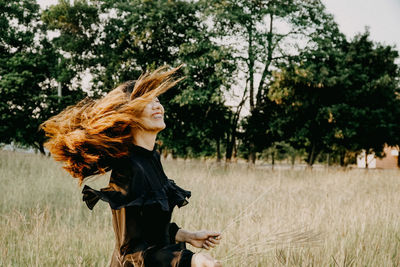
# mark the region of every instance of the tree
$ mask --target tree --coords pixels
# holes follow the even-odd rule
[[[92,90],[97,91],[99,95],[110,90],[123,81],[135,79],[141,73],[162,65],[176,66],[185,63],[183,70],[186,80],[160,97],[165,107],[167,128],[160,136],[164,149],[181,156],[209,154],[218,149],[221,138],[225,138],[223,129],[212,131],[213,124],[224,125],[226,111],[222,97],[222,89],[229,79],[233,65],[225,57],[229,51],[225,51],[213,43],[201,18],[199,6],[195,2],[181,1],[141,1],[137,0],[91,1],[80,0],[71,5],[68,1],[63,1],[47,10],[43,16],[44,20],[52,29],[61,31],[56,41],[61,50],[69,53],[73,70],[89,70],[92,75]],[[205,148],[211,143],[213,148],[207,152]]]
[[[73,80],[77,87],[81,87],[83,73],[91,69],[98,70],[102,70],[103,66],[98,62],[102,60],[106,61],[98,51],[101,46],[101,41],[100,37],[102,33],[99,7],[94,0],[91,5],[89,1],[81,0],[74,1],[73,5],[68,0],[59,0],[58,4],[50,6],[48,9],[43,11],[41,15],[41,19],[48,29],[57,33],[55,37],[52,39],[52,43],[60,56],[58,72],[56,76],[58,82],[62,84],[69,84]],[[104,82],[94,83],[91,93],[94,97],[99,96],[104,92],[104,88],[97,83],[104,84]],[[109,85],[106,80],[105,86]]]
[[[328,26],[333,25],[333,19],[331,15],[326,14],[324,6],[319,0],[305,1],[299,0],[289,1],[214,1],[210,9],[211,18],[223,41],[231,41],[232,47],[236,48],[236,58],[246,80],[243,90],[242,100],[239,105],[249,104],[250,116],[260,117],[261,109],[270,104],[267,95],[273,70],[279,67],[281,63],[286,63],[306,47],[313,44],[308,42],[310,35],[330,30]],[[264,148],[255,146],[255,140],[250,140],[248,145],[250,162],[255,162],[255,152]],[[257,125],[247,124],[247,127],[256,128]],[[261,133],[268,130],[257,127]]]
[[[69,103],[68,91],[65,91],[65,97],[61,101],[57,95],[56,82],[53,78],[57,71],[57,60],[58,56],[46,34],[46,29],[40,22],[40,12],[39,7],[34,0],[21,0],[19,1],[0,1],[0,7],[2,11],[0,19],[0,96],[1,100],[0,109],[0,141],[6,143],[15,142],[27,146],[32,146],[44,153],[43,143],[44,139],[44,134],[38,131],[38,126],[52,114],[58,111],[60,107]]]
[[[275,79],[270,91],[270,97],[284,107],[290,118],[284,125],[284,131],[291,133],[289,139],[296,148],[305,148],[308,156],[307,163],[311,166],[314,162],[317,155],[322,152],[338,152],[341,156],[341,165],[345,164],[344,155],[348,152],[357,152],[363,149],[369,152],[373,151],[378,154],[382,151],[384,144],[395,144],[398,140],[396,117],[400,109],[399,101],[396,97],[399,91],[398,80],[398,66],[394,63],[398,55],[393,48],[375,44],[368,40],[369,32],[358,36],[351,42],[343,41],[334,44],[331,37],[325,41],[319,39],[319,47],[315,50],[306,52],[302,54],[303,59],[300,63],[287,66],[275,73]]]
[[[398,123],[398,119],[400,114],[400,101],[398,97],[400,92],[399,79],[399,67],[396,61],[399,56],[398,52],[393,47],[375,43],[369,39],[369,33],[367,30],[365,33],[357,35],[348,45],[344,62],[347,67],[348,77],[344,86],[345,90],[343,102],[340,107],[333,112],[333,119],[336,123],[335,126],[342,134],[337,136],[335,143],[338,147],[342,147],[348,151],[357,152],[364,150],[368,153],[374,153],[380,156],[385,144],[390,145],[396,145],[400,144],[399,136],[400,128]]]
[[[183,156],[189,155],[194,156],[211,156],[217,154],[217,160],[220,160],[221,156],[222,144],[226,137],[228,118],[232,113],[224,104],[223,88],[225,88],[229,82],[231,77],[230,70],[235,68],[233,64],[225,58],[229,58],[229,51],[226,51],[212,43],[207,35],[204,32],[198,35],[196,42],[182,45],[180,51],[179,59],[186,63],[186,66],[183,70],[185,79],[180,84],[177,89],[179,93],[174,92],[175,89],[165,94],[164,98],[168,104],[166,113],[167,123],[173,120],[172,127],[168,127],[161,133],[161,137],[169,147],[175,149],[174,153]]]

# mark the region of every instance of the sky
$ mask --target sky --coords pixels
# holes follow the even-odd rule
[[[396,45],[397,50],[400,51],[400,0],[322,0],[326,7],[328,12],[334,15],[335,20],[338,24],[340,29],[348,38],[352,38],[356,33],[364,32],[365,26],[370,27],[371,39],[378,42],[388,45]]]

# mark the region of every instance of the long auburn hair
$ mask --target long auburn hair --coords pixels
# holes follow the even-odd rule
[[[148,103],[184,78],[176,79],[174,75],[180,66],[167,71],[165,66],[150,73],[146,72],[135,81],[128,81],[118,86],[102,98],[96,100],[88,98],[83,99],[75,105],[69,107],[41,124],[38,128],[44,130],[45,134],[49,139],[44,144],[56,161],[64,162],[63,168],[69,172],[73,177],[78,178],[80,186],[86,177],[102,174],[110,170],[114,160],[125,156],[129,154],[129,148],[133,142],[132,130],[143,129],[140,118],[143,110]]]

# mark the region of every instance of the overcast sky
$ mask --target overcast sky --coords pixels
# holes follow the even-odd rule
[[[365,26],[369,26],[372,39],[389,45],[396,45],[398,52],[400,49],[400,0],[321,0],[326,5],[328,12],[334,15],[336,21],[339,25],[341,31],[351,38],[357,33],[364,32]]]

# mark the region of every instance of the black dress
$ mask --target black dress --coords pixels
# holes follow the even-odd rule
[[[131,266],[160,267],[167,266],[190,267],[193,252],[186,249],[185,242],[177,243],[174,239],[179,228],[176,224],[170,222],[172,212],[175,206],[182,207],[189,202],[185,199],[191,197],[191,192],[183,189],[176,185],[174,181],[168,178],[165,174],[162,167],[159,154],[155,149],[151,151],[139,146],[134,145],[130,146],[130,156],[118,159],[113,165],[109,185],[99,191],[93,189],[85,185],[83,189],[83,199],[91,210],[100,198],[110,204],[113,217],[113,225],[116,238],[116,244],[111,261],[111,266]]]

